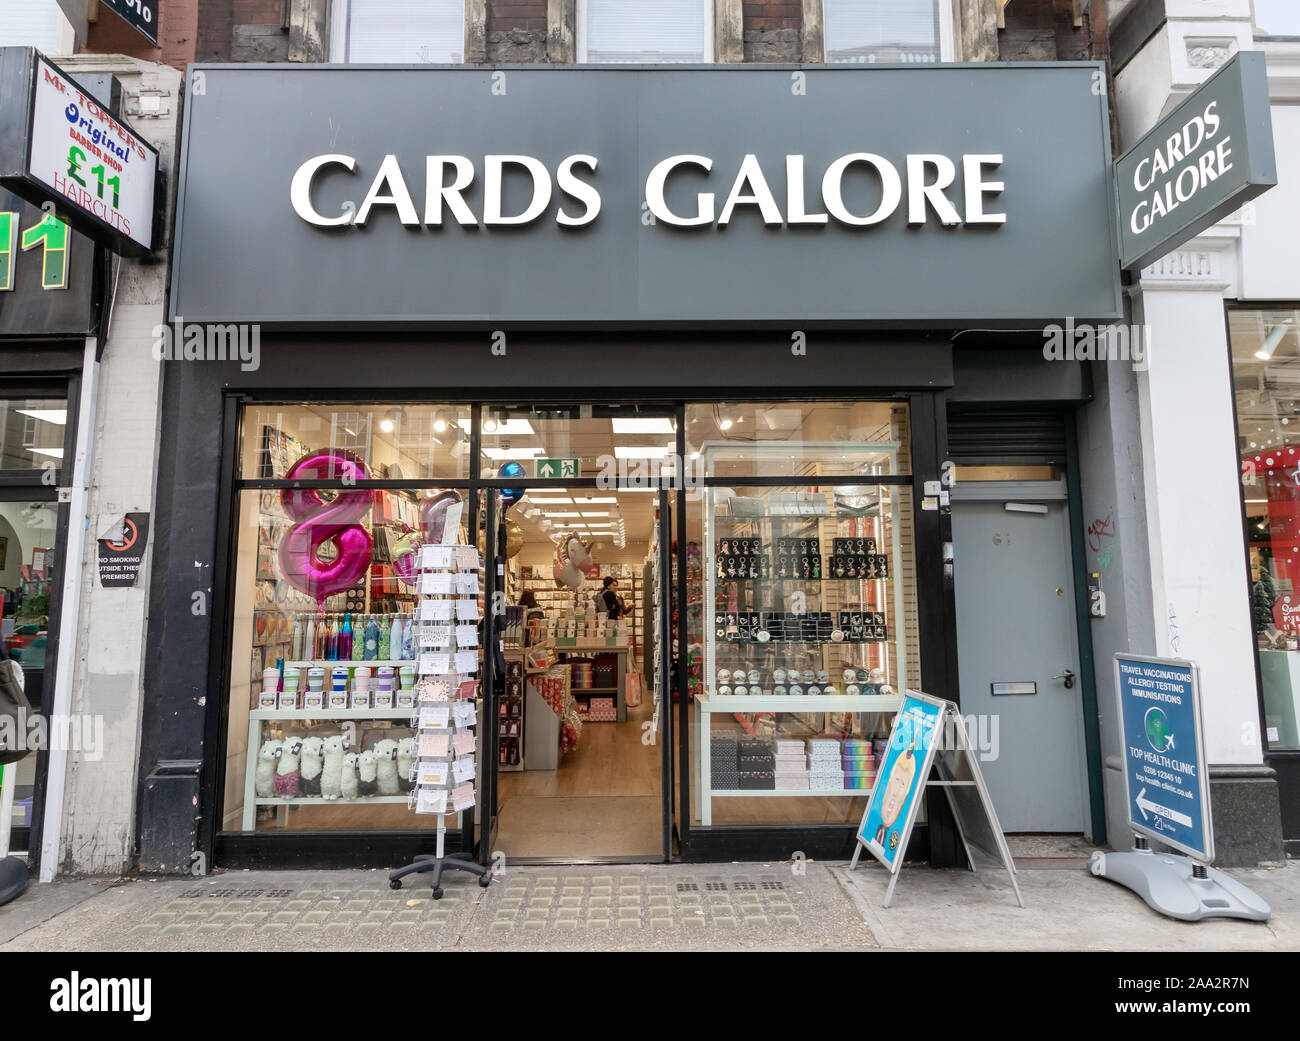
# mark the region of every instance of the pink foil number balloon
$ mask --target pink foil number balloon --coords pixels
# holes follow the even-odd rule
[[[282,574],[293,586],[315,599],[322,611],[328,597],[351,587],[366,574],[373,556],[373,540],[369,531],[359,522],[370,513],[374,494],[368,490],[341,490],[331,499],[325,499],[314,489],[284,489],[281,493],[282,507],[295,522],[281,540],[277,556]],[[369,475],[364,462],[340,450],[309,454],[296,461],[285,476],[291,480],[365,480]],[[321,559],[320,548],[330,542],[336,550],[332,560]]]

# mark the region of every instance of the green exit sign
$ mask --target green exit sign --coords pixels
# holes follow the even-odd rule
[[[537,462],[536,473],[537,478],[577,478],[581,476],[579,458],[539,458]]]

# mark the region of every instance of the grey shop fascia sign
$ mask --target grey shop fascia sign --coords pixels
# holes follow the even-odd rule
[[[1027,66],[964,65],[786,69],[591,67],[193,66],[205,89],[187,98],[171,297],[171,320],[262,323],[282,328],[728,325],[954,327],[987,320],[1031,329],[1064,315],[1103,322],[1122,315],[1106,98],[1094,91],[1098,62]]]
[[[1263,52],[1240,52],[1229,61],[1114,162],[1120,226],[1121,267],[1140,270],[1278,183],[1265,59]]]

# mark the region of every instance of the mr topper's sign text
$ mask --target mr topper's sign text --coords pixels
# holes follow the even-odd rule
[[[52,204],[57,215],[77,230],[126,255],[144,255],[153,251],[155,230],[155,194],[158,171],[158,151],[111,112],[104,99],[96,97],[52,63],[30,48],[0,48],[0,174],[5,186],[36,205]]]

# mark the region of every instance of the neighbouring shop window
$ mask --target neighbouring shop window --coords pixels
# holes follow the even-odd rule
[[[61,469],[64,452],[65,433],[67,424],[67,403],[65,399],[0,398],[0,470],[24,470]]]
[[[245,407],[242,419],[244,484],[234,501],[233,622],[222,828],[237,831],[302,828],[352,830],[418,828],[428,824],[408,811],[412,703],[416,676],[414,550],[419,541],[465,541],[469,522],[469,492],[440,485],[402,489],[364,487],[364,481],[467,472],[467,440],[469,410],[464,406],[307,404]],[[260,480],[300,480],[295,489],[258,487]]]
[[[45,669],[50,628],[50,601],[56,557],[57,535],[57,504],[51,501],[0,501],[0,591],[3,595],[3,613],[0,632],[8,656],[21,664],[25,675],[25,691],[36,712],[42,710]],[[37,756],[30,755],[4,768],[15,789],[10,822],[15,831],[16,849],[25,849],[22,829],[31,828],[37,772]]]
[[[1251,607],[1263,692],[1265,737],[1271,749],[1300,749],[1300,333],[1300,309],[1250,310],[1231,310],[1229,324],[1251,579]]]
[[[712,0],[578,0],[578,37],[579,61],[597,63],[684,63],[712,61]]]
[[[345,27],[342,41],[335,35],[335,42],[343,47],[343,60],[349,63],[420,63],[455,64],[463,61],[464,35],[464,0],[336,0],[333,16],[337,24]]]
[[[823,16],[825,60],[829,63],[930,63],[952,59],[951,36],[951,6],[948,0],[824,0]]]

